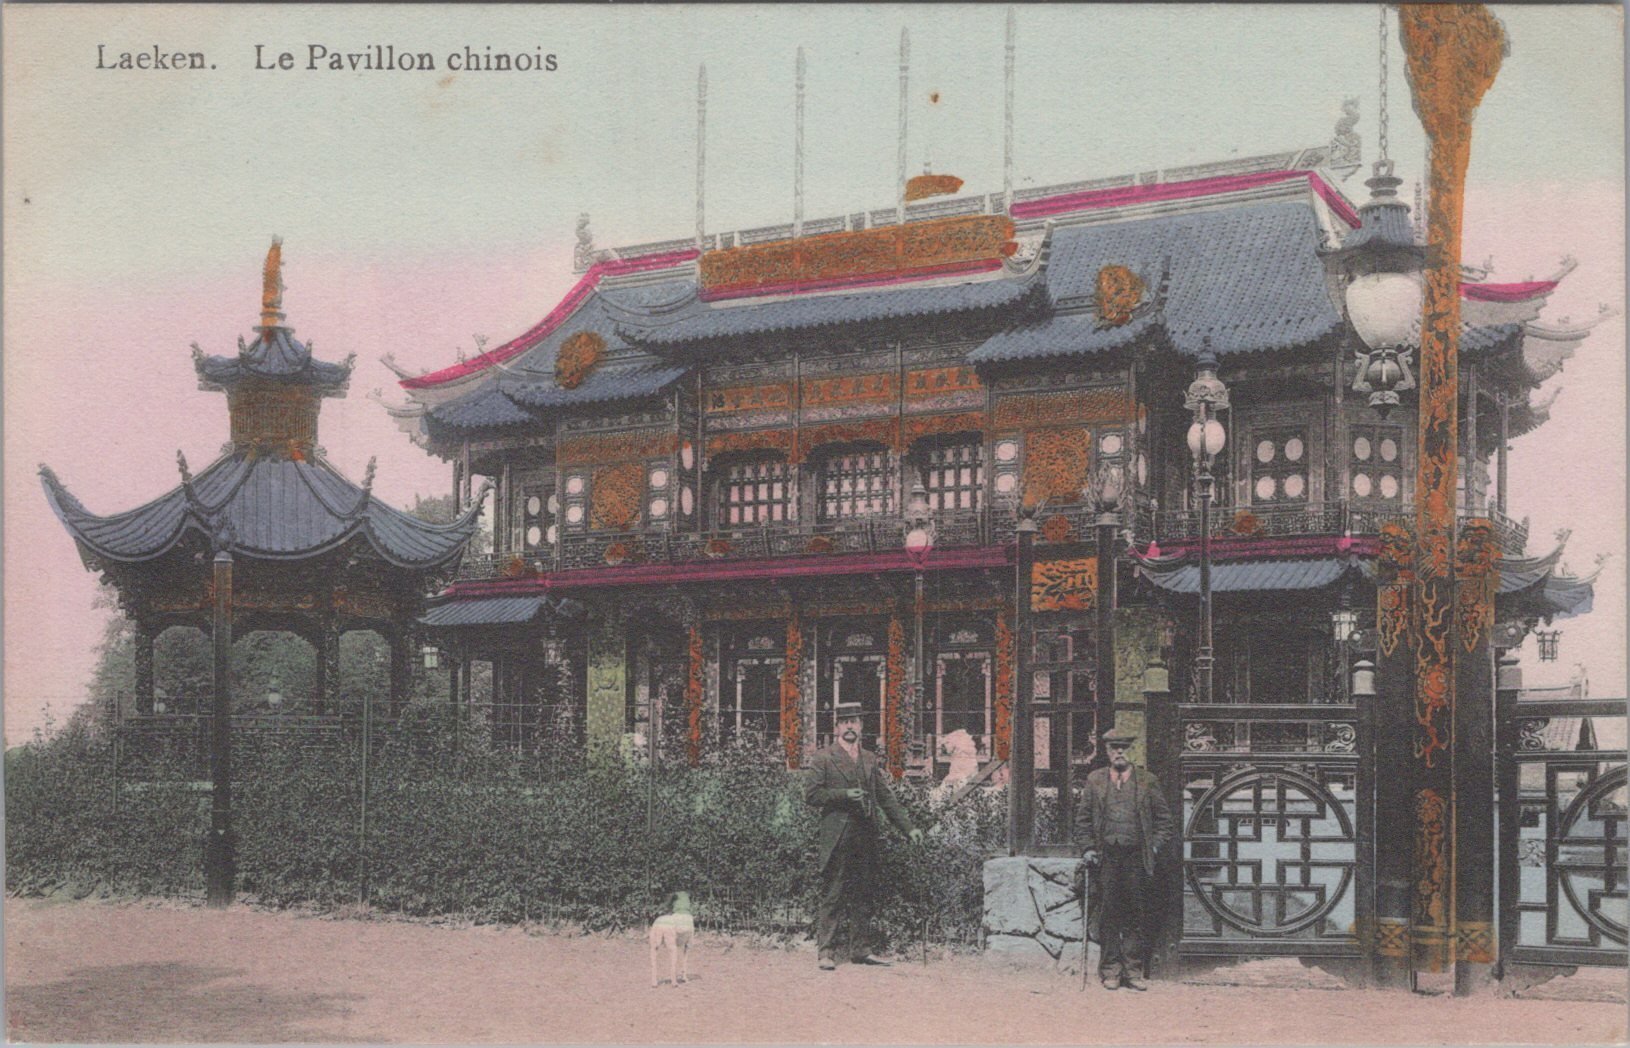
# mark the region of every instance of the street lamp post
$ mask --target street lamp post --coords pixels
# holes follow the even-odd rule
[[[926,491],[920,478],[913,483],[907,508],[905,546],[914,568],[914,634],[912,680],[913,740],[920,743],[923,737],[922,719],[925,692],[924,673],[924,567],[936,537],[936,528]]]
[[[1192,412],[1193,420],[1187,434],[1188,445],[1194,461],[1196,494],[1200,505],[1200,635],[1195,667],[1201,703],[1213,702],[1213,640],[1212,631],[1210,506],[1215,494],[1215,479],[1211,471],[1216,455],[1222,451],[1226,441],[1226,431],[1216,416],[1218,412],[1229,408],[1229,392],[1217,375],[1217,362],[1207,339],[1197,365],[1196,379],[1188,387],[1184,406]]]

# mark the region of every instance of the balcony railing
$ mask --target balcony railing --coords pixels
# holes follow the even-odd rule
[[[1384,524],[1396,523],[1412,528],[1415,510],[1411,505],[1396,502],[1346,500],[1269,506],[1213,507],[1210,528],[1212,538],[1267,537],[1342,534],[1365,537],[1379,534]],[[1153,538],[1164,544],[1200,538],[1199,510],[1155,513]],[[1473,513],[1462,510],[1462,518],[1485,517],[1491,520],[1503,553],[1514,556],[1524,553],[1528,531],[1526,522],[1518,523],[1491,507]]]
[[[685,564],[702,562],[898,552],[903,549],[908,526],[901,517],[888,516],[829,523],[794,521],[704,532],[674,532],[657,529],[639,532],[567,534],[555,548],[464,557],[459,578],[482,580],[633,564]],[[1413,508],[1395,502],[1331,501],[1279,506],[1214,507],[1211,531],[1214,538],[1273,537],[1333,535],[1374,536],[1389,522],[1413,524]],[[938,550],[1012,544],[1015,538],[1015,515],[1009,507],[937,514],[934,548]],[[1199,538],[1199,511],[1157,512],[1149,500],[1138,498],[1128,508],[1129,523],[1139,544],[1155,540],[1167,546]],[[1064,543],[1092,544],[1095,512],[1084,504],[1046,506],[1039,515],[1038,547]],[[1492,519],[1503,552],[1512,556],[1524,552],[1528,528],[1491,509],[1476,514]]]

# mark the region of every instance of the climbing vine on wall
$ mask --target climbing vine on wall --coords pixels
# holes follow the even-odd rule
[[[900,617],[892,616],[888,622],[885,694],[885,703],[888,715],[885,726],[885,747],[888,770],[895,779],[901,778],[904,772],[908,712],[902,699],[905,676],[904,635]]]
[[[803,649],[800,618],[795,608],[788,617],[785,650],[780,686],[780,716],[781,730],[788,766],[795,769],[801,767],[801,729],[800,720],[801,700],[800,677]]]
[[[1005,600],[996,618],[996,659],[994,710],[995,716],[995,755],[998,760],[1008,760],[1010,752],[1014,688],[1015,640],[1012,624],[1013,607]]]

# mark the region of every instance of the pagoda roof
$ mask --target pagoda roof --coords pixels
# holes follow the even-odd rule
[[[194,364],[199,380],[199,388],[208,391],[229,391],[247,380],[256,379],[310,386],[321,396],[343,396],[347,389],[355,354],[338,363],[315,360],[309,346],[294,339],[291,328],[275,326],[256,328],[260,333],[254,342],[246,344],[240,337],[236,356],[207,356],[194,345]]]
[[[458,557],[478,523],[479,501],[451,524],[428,523],[385,504],[371,494],[372,464],[365,485],[354,485],[320,456],[310,459],[266,456],[237,451],[217,459],[195,477],[189,475],[182,460],[183,484],[136,509],[106,516],[90,513],[46,465],[39,468],[50,506],[85,552],[110,561],[128,563],[149,561],[169,553],[191,533],[216,542],[224,537],[233,553],[269,560],[298,560],[324,553],[358,537],[382,558],[397,567],[421,570],[440,566]]]
[[[460,430],[475,430],[497,428],[537,420],[535,409],[546,409],[654,395],[663,391],[689,371],[684,367],[660,365],[647,360],[636,360],[597,368],[577,387],[565,390],[550,375],[517,370],[452,401],[428,407],[425,413],[434,424]]]
[[[1047,320],[998,333],[970,354],[971,362],[984,363],[1099,351],[1122,346],[1141,334],[1157,334],[1176,351],[1196,357],[1207,340],[1217,354],[1283,349],[1315,342],[1340,328],[1343,321],[1330,296],[1318,250],[1320,233],[1314,213],[1304,204],[1274,202],[1111,223],[1057,227],[1051,233],[1045,269],[1048,291],[1058,310]],[[1102,322],[1093,303],[1096,275],[1104,266],[1124,266],[1140,277],[1147,289],[1145,322],[1134,331]]]

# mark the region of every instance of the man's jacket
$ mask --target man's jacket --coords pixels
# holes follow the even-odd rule
[[[1144,865],[1147,873],[1152,876],[1155,870],[1155,856],[1174,835],[1174,825],[1169,806],[1155,777],[1143,769],[1134,767],[1123,789],[1131,791],[1135,814],[1141,831]],[[1083,849],[1103,850],[1101,835],[1106,822],[1108,804],[1114,784],[1108,767],[1093,771],[1087,776],[1084,789],[1076,811],[1076,825],[1077,837]]]
[[[909,833],[911,826],[907,815],[887,783],[884,770],[875,756],[862,747],[858,749],[858,762],[850,758],[840,745],[834,744],[816,751],[808,766],[804,788],[805,803],[821,809],[820,838],[820,865],[824,869],[834,851],[846,837],[859,832],[875,832],[876,814],[880,809],[902,834]],[[850,801],[844,793],[853,787],[864,790],[864,800]]]

